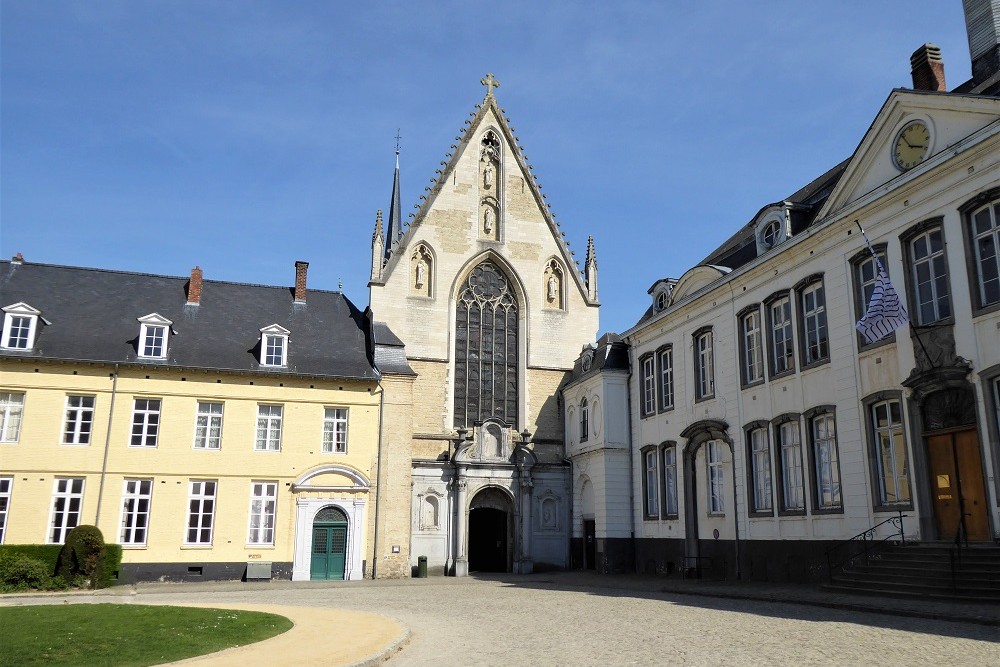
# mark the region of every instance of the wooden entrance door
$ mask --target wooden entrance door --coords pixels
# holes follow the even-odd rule
[[[977,432],[973,429],[929,436],[927,437],[932,493],[939,539],[950,540],[956,538],[963,515],[968,541],[985,541],[989,539],[987,504]]]
[[[344,580],[346,557],[347,527],[345,523],[315,523],[313,527],[313,535],[310,574],[310,578],[314,580]]]

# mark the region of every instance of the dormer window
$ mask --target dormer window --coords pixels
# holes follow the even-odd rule
[[[172,322],[156,313],[152,313],[143,317],[137,318],[141,325],[137,348],[139,357],[166,359],[168,343]]]
[[[778,242],[780,230],[779,222],[777,220],[773,220],[766,225],[762,231],[760,236],[762,246],[769,249],[773,247]]]
[[[658,312],[663,310],[666,308],[668,295],[666,291],[661,291],[656,295],[655,302],[655,310]]]
[[[787,240],[791,236],[789,206],[785,205],[775,205],[770,207],[764,212],[756,226],[756,243],[758,256],[767,252],[771,249]]]
[[[4,316],[2,334],[0,344],[4,349],[23,350],[33,349],[40,311],[23,302],[19,302],[3,308]]]
[[[287,366],[288,339],[290,332],[276,323],[261,329],[260,362],[262,366],[278,367]]]

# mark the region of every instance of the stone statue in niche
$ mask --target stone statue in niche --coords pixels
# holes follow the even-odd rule
[[[555,303],[558,298],[558,281],[554,275],[549,275],[547,282],[547,298],[550,303]]]
[[[563,308],[561,290],[562,273],[559,267],[553,259],[546,266],[543,278],[543,292],[546,306],[554,308]]]
[[[492,234],[494,225],[494,215],[492,209],[489,207],[487,207],[484,212],[484,230],[486,234]]]
[[[417,263],[415,275],[415,287],[418,289],[423,289],[426,283],[427,269],[425,261],[421,258]]]
[[[483,173],[484,186],[486,189],[490,189],[493,187],[495,172],[494,168],[492,163],[487,163]]]
[[[431,284],[432,258],[428,249],[421,244],[416,249],[411,256],[410,260],[412,268],[411,270],[412,290],[422,296],[431,296]]]

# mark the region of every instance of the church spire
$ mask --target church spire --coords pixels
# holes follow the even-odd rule
[[[381,208],[377,212],[375,227],[372,238],[372,258],[371,275],[370,280],[376,281],[381,279],[382,268],[385,255],[385,241],[383,233],[383,222]]]
[[[596,252],[594,246],[593,237],[589,235],[586,254],[585,265],[585,279],[588,291],[588,296],[591,302],[597,302],[598,298],[597,283],[597,269]]]
[[[386,228],[384,254],[385,259],[388,260],[402,234],[401,223],[399,162],[400,149],[399,144],[401,137],[397,129],[395,154],[396,158],[392,192],[389,210],[388,222]]]

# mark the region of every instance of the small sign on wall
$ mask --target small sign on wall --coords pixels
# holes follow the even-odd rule
[[[396,554],[400,553],[400,546],[398,545],[393,545],[391,548],[391,553]]]

